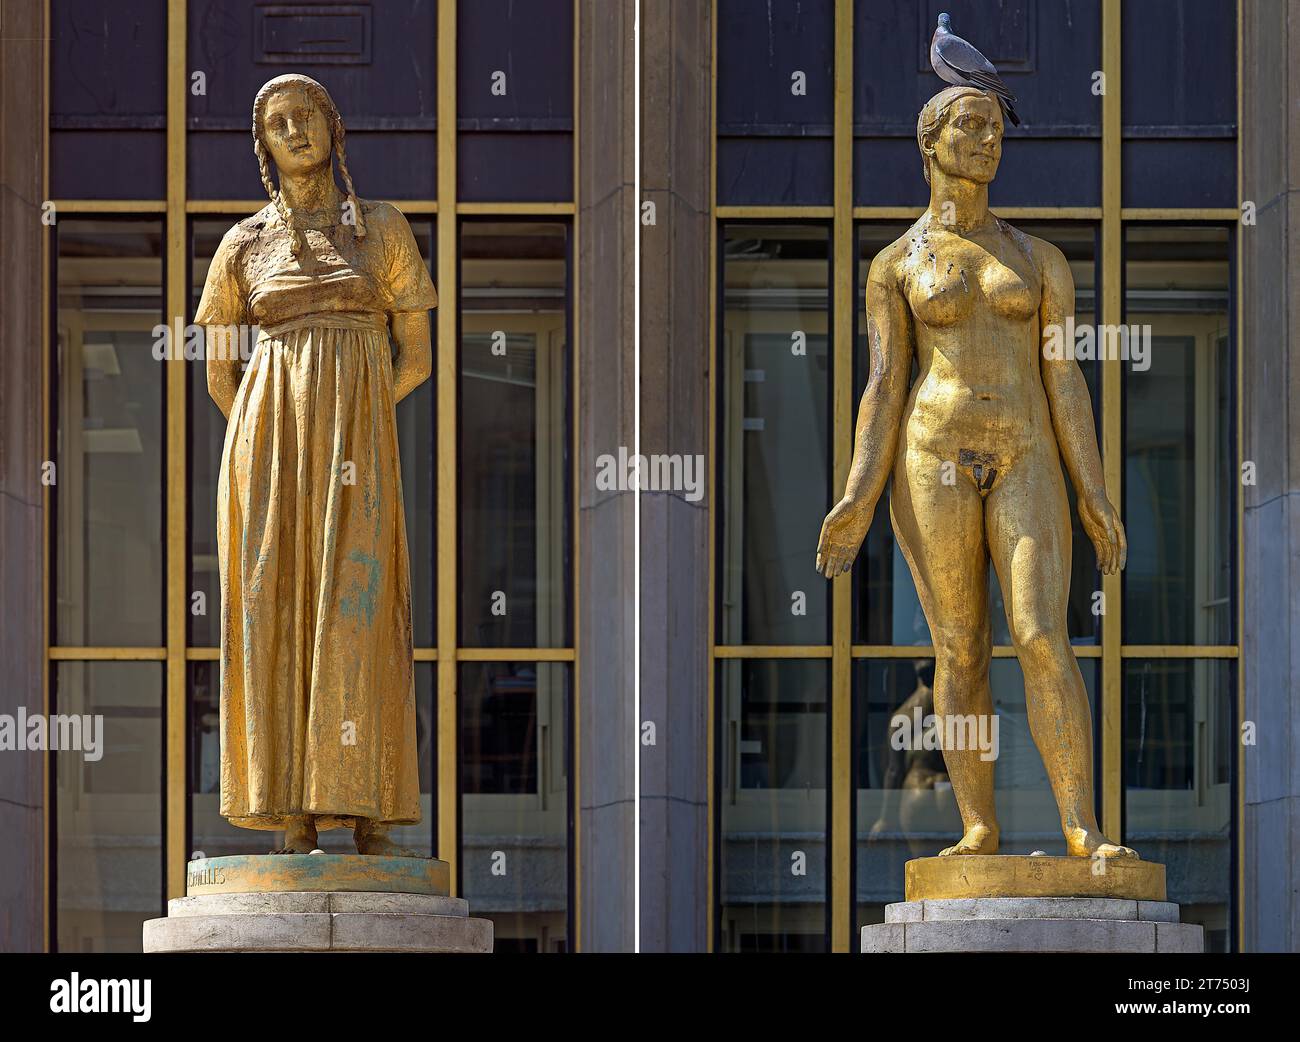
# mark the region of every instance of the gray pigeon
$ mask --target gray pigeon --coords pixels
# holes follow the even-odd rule
[[[930,61],[935,72],[944,81],[954,85],[976,87],[997,97],[1007,117],[1013,125],[1020,126],[1020,121],[1011,103],[1016,99],[1000,78],[994,65],[985,58],[983,54],[965,40],[951,33],[949,15],[941,12],[930,46]]]

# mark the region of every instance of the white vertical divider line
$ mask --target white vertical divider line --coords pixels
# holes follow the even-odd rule
[[[634,492],[633,603],[633,726],[634,760],[634,828],[633,843],[634,953],[640,953],[641,914],[640,797],[641,752],[640,731],[641,705],[640,675],[641,607],[640,561],[641,541],[641,480],[637,480]],[[641,263],[641,0],[635,0],[633,35],[634,59],[634,165],[633,220],[634,226],[633,283],[634,458],[640,458],[641,426],[641,338],[640,315]]]

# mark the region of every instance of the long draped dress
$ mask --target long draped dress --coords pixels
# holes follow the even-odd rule
[[[205,327],[256,324],[261,328],[229,418],[220,471],[217,532],[221,593],[221,814],[238,827],[281,830],[289,816],[315,815],[318,829],[353,826],[359,817],[395,825],[420,821],[408,555],[395,420],[389,315],[435,308],[437,296],[405,217],[390,204],[362,202],[366,236],[356,239],[353,225],[322,220],[305,231],[308,250],[294,257],[290,234],[272,205],[229,229],[211,263],[195,322]]]

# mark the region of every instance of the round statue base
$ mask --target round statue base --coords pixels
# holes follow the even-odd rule
[[[910,901],[887,905],[885,923],[862,927],[861,950],[865,953],[993,953],[1000,952],[1039,953],[1199,953],[1203,951],[1203,927],[1179,922],[1178,905],[1170,902],[1091,898],[996,897]]]
[[[214,952],[407,952],[490,953],[493,947],[493,925],[490,920],[470,917],[467,901],[447,896],[447,864],[434,859],[320,854],[312,855],[251,855],[191,861],[187,873],[187,896],[169,901],[167,917],[144,922],[143,950],[148,953]]]

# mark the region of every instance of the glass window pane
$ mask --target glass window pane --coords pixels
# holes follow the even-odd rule
[[[1235,375],[1229,320],[1229,235],[1225,227],[1135,227],[1128,227],[1125,237],[1126,321],[1132,342],[1144,345],[1141,353],[1134,347],[1124,368],[1125,484],[1123,506],[1129,552],[1124,578],[1123,641],[1132,644],[1232,644],[1235,612]]]
[[[216,495],[227,423],[207,391],[206,368],[201,361],[189,365],[189,487],[190,593],[204,593],[201,613],[190,600],[189,645],[216,647],[220,639],[220,592],[216,540]],[[411,575],[413,640],[416,648],[434,645],[434,614],[436,595],[434,550],[435,500],[434,404],[437,396],[432,377],[396,406],[402,470],[402,485]],[[198,304],[213,255],[222,237],[238,218],[234,216],[192,222],[191,315]],[[434,222],[419,218],[409,221],[417,244],[432,275]],[[431,312],[430,324],[436,358],[436,312]]]
[[[283,833],[235,827],[220,815],[219,661],[196,661],[189,663],[190,689],[190,782],[191,832],[190,851],[201,851],[210,856],[265,853],[280,846]],[[390,834],[395,840],[433,856],[436,831],[434,793],[436,753],[435,663],[417,662],[414,669],[421,814],[421,821],[415,825],[392,828]],[[319,833],[319,848],[334,853],[356,853],[350,830],[336,829]]]
[[[868,535],[854,568],[854,643],[885,645],[928,645],[931,639],[910,572],[892,532],[887,494],[878,505]],[[1075,321],[1078,326],[1095,322],[1096,227],[1090,224],[1062,222],[1049,224],[1017,223],[1017,229],[1055,244],[1065,253],[1076,287]],[[1100,618],[1092,613],[1092,593],[1100,588],[1094,548],[1082,528],[1075,503],[1074,488],[1066,475],[1066,487],[1070,505],[1073,534],[1071,587],[1067,611],[1067,628],[1073,643],[1096,644]],[[910,225],[899,222],[872,222],[859,226],[856,322],[854,420],[865,385],[870,361],[866,337],[865,280],[871,262],[879,251],[906,233]],[[989,567],[989,591],[994,644],[1011,644],[1002,597],[996,573]],[[1100,430],[1100,384],[1096,360],[1079,361],[1092,396],[1094,417]],[[918,373],[914,362],[913,380]]]
[[[396,409],[404,506],[411,579],[413,641],[415,647],[432,647],[436,642],[436,386],[436,375],[432,376],[398,404]],[[435,221],[412,218],[409,223],[425,264],[435,278]],[[432,356],[437,359],[437,310],[429,313]]]
[[[569,595],[571,556],[570,402],[567,339],[567,228],[566,224],[467,222],[461,228],[462,289],[459,429],[461,643],[471,647],[563,647],[570,642]]]
[[[81,716],[84,734],[97,734],[97,750],[84,740],[81,751],[70,749],[54,752],[56,838],[54,874],[57,890],[55,915],[58,951],[141,951],[143,921],[163,914],[163,866],[162,735],[163,665],[153,662],[103,662],[59,662],[54,669],[53,713]]]
[[[1234,798],[1235,706],[1235,661],[1219,659],[1131,659],[1124,662],[1124,715],[1125,843],[1134,847],[1144,859],[1165,864],[1169,900],[1181,904],[1181,921],[1204,925],[1206,951],[1227,951],[1231,943],[1232,831]]]
[[[854,600],[854,639],[856,643],[887,645],[929,645],[931,638],[910,571],[894,537],[889,508],[891,490],[888,486],[876,508],[868,534],[853,568]],[[876,254],[906,233],[911,224],[901,222],[863,223],[858,230],[858,270],[856,278],[853,419],[855,425],[870,366],[870,351],[867,339],[865,284],[870,265]],[[918,366],[913,361],[912,381],[916,378]]]
[[[856,781],[856,828],[857,926],[884,922],[884,904],[904,900],[904,863],[911,858],[935,856],[962,836],[962,826],[942,752],[933,746],[933,659],[858,659],[854,665],[854,766]],[[996,723],[973,737],[995,757],[994,784],[1002,854],[1029,854],[1038,849],[1059,857],[1065,854],[1057,807],[1029,726],[1023,676],[1016,658],[996,658],[990,665],[990,683]],[[1098,659],[1078,659],[1094,720],[1094,762],[1099,752],[1095,726]]]
[[[190,646],[218,646],[220,637],[220,593],[216,537],[217,487],[227,422],[207,391],[206,365],[200,361],[188,365],[188,441],[190,592],[191,596],[187,639]],[[192,247],[190,316],[196,310],[212,258],[221,239],[237,218],[192,221]],[[202,593],[202,612],[196,611],[194,593]]]
[[[830,434],[829,233],[824,226],[732,224],[723,228],[724,311],[720,343],[721,421],[719,436],[719,503],[722,519],[718,644],[828,644],[830,584],[814,570],[815,554],[822,521],[827,511],[832,457]]]
[[[569,716],[571,668],[567,663],[468,663],[460,665],[460,763],[462,895],[469,900],[472,914],[494,920],[496,952],[562,952],[568,949],[569,837]]]
[[[717,796],[719,810],[719,895],[717,950],[755,952],[828,951],[828,790],[829,664],[826,660],[728,660],[718,662],[719,742]]]
[[[154,358],[154,327],[163,322],[161,302],[160,221],[64,219],[57,224],[57,336],[54,409],[57,422],[56,474],[53,489],[56,515],[55,580],[56,585],[55,644],[74,646],[162,645],[163,641],[163,431],[164,364]]]

